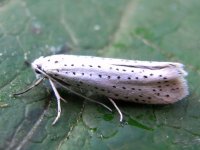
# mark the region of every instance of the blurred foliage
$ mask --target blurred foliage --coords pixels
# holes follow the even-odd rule
[[[0,149],[12,150],[15,149],[36,149],[51,150],[58,149],[63,150],[68,149],[72,150],[81,149],[85,150],[92,149],[115,149],[119,150],[132,149],[181,149],[199,149],[200,143],[199,117],[200,115],[200,98],[199,85],[200,63],[199,59],[200,51],[199,8],[200,4],[200,0],[169,0],[165,1],[155,0],[147,1],[149,0],[100,0],[50,0],[46,1],[34,0],[0,0],[0,7],[0,91]],[[33,90],[17,98],[12,97],[12,93],[24,89],[34,81],[35,77],[33,72],[26,62],[30,62],[42,55],[45,56],[59,53],[100,56],[107,57],[114,57],[132,59],[166,61],[176,61],[184,63],[189,74],[187,78],[190,90],[190,95],[182,101],[172,105],[162,106],[142,105],[130,103],[117,102],[124,114],[125,120],[124,124],[119,124],[119,116],[115,110],[112,114],[97,104],[90,103],[79,97],[67,92],[62,91],[63,97],[68,100],[68,103],[62,105],[62,113],[61,118],[55,126],[50,126],[56,114],[56,101],[48,85],[44,84],[39,86]],[[96,99],[107,99],[96,96]],[[107,104],[112,107],[108,102]]]

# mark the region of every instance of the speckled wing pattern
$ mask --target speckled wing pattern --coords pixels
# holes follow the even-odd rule
[[[188,89],[186,80],[184,78],[187,74],[184,70],[183,65],[179,63],[167,62],[161,62],[139,61],[119,59],[110,58],[106,58],[87,56],[65,55],[53,55],[41,58],[39,58],[37,62],[41,64],[41,69],[47,74],[53,78],[57,80],[57,82],[62,82],[71,87],[74,88],[86,89],[106,96],[115,100],[119,100],[130,101],[139,103],[154,104],[166,104],[173,103],[184,98],[184,97],[188,95]]]

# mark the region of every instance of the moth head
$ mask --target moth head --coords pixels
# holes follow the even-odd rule
[[[42,75],[43,74],[39,71],[43,71],[44,57],[43,56],[39,58],[34,61],[33,61],[31,65],[33,70],[35,71],[37,79],[38,77],[39,79]]]

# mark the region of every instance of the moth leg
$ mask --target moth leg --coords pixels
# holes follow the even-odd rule
[[[44,78],[40,78],[38,79],[29,87],[25,90],[21,92],[15,93],[13,94],[14,96],[23,94],[27,92],[33,88],[38,85],[42,82]]]
[[[120,116],[120,122],[124,121],[123,120],[123,116],[121,111],[114,101],[110,98],[108,98],[110,102],[111,102],[118,112]]]
[[[57,115],[52,124],[53,125],[57,122],[60,117],[61,113],[61,109],[60,100],[62,100],[62,99],[57,90],[53,82],[53,80],[52,82],[49,78],[49,81],[53,90],[57,100]]]
[[[107,106],[103,103],[97,101],[87,97],[82,94],[75,91],[69,88],[58,82],[57,83],[65,89],[71,92],[71,93],[75,93],[74,94],[83,98],[88,101],[99,104],[100,105],[112,112],[112,109]]]

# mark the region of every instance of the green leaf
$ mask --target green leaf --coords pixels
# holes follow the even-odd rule
[[[72,150],[81,149],[116,149],[120,150],[129,149],[145,149],[149,150],[158,149],[198,149],[200,145],[200,132],[199,128],[200,104],[199,80],[200,70],[199,52],[200,31],[199,12],[200,0],[168,0],[166,1],[154,0],[149,1],[145,0],[100,0],[102,1],[94,0],[50,0],[46,1],[34,0],[28,0],[24,1],[20,0],[0,0],[0,7],[0,91],[0,149],[5,149],[9,150],[16,149],[45,149],[52,150],[57,149],[61,150],[68,149]],[[185,64],[186,69],[189,73],[188,80],[190,95],[176,104],[163,106],[141,105],[133,103],[117,102],[124,115],[125,123],[119,124],[119,116],[115,110],[111,113],[107,110],[95,104],[85,101],[84,99],[63,90],[61,94],[69,103],[62,103],[62,115],[56,126],[50,125],[55,118],[57,109],[56,100],[49,85],[45,83],[37,87],[25,94],[14,98],[11,94],[23,90],[34,81],[35,76],[31,68],[27,62],[31,62],[38,57],[50,55],[59,53],[100,56],[105,57],[114,57],[141,60],[168,61],[176,61]],[[96,95],[95,99],[100,100],[107,100]],[[107,101],[107,105],[112,106]]]

